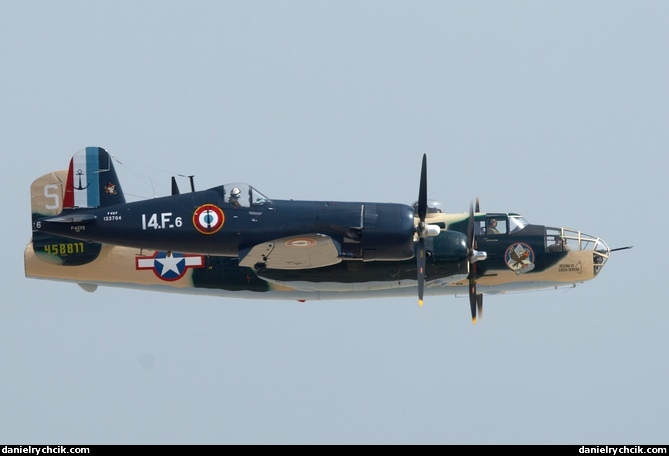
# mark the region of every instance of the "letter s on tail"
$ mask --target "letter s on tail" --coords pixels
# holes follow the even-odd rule
[[[67,171],[62,170],[60,171],[54,171],[46,174],[33,181],[31,185],[31,210],[33,218],[47,216],[54,216],[60,214],[63,208],[63,200],[65,189],[65,180],[67,176]]]

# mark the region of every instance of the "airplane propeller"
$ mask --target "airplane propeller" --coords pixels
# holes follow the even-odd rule
[[[417,231],[419,242],[417,251],[418,299],[419,306],[423,306],[423,300],[425,281],[426,254],[425,249],[425,239],[427,231],[425,225],[425,221],[427,209],[427,186],[426,153],[423,156],[420,181],[418,203],[417,209],[419,220]]]
[[[477,293],[476,285],[477,267],[477,262],[487,258],[487,252],[476,251],[475,225],[474,206],[470,203],[470,208],[467,228],[468,254],[470,266],[469,281],[469,297],[472,322],[476,324],[477,318],[482,318],[483,306],[483,295]],[[476,212],[480,212],[480,207],[478,197],[476,203]]]
[[[425,222],[427,211],[427,159],[426,154],[423,155],[419,190],[419,195],[417,205],[417,213],[419,220],[415,233],[418,239],[418,245],[416,257],[417,259],[418,298],[419,307],[423,305],[423,300],[425,284],[426,253],[425,242],[425,238],[429,236],[434,236],[438,235],[440,231],[440,227],[436,225],[430,225]]]

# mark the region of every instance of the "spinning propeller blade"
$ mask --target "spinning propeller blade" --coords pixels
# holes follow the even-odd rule
[[[438,236],[441,231],[440,226],[435,224],[430,225],[426,223],[426,218],[428,210],[427,189],[427,158],[425,153],[423,156],[418,201],[415,208],[419,221],[415,229],[414,237],[418,242],[416,255],[417,267],[418,293],[418,302],[421,307],[423,304],[423,296],[425,287],[426,273],[426,258],[427,254],[425,238],[432,236]]]
[[[424,226],[427,210],[427,161],[426,154],[423,155],[422,164],[420,182],[419,190],[418,207],[418,215],[421,222]]]
[[[472,260],[476,245],[474,229],[474,208],[472,204],[470,204],[469,218],[468,221],[467,236],[470,260],[469,287],[469,295],[471,315],[473,323],[476,323],[477,315],[477,305],[476,280],[476,262]],[[477,208],[478,206],[478,200],[477,202]]]
[[[423,156],[420,181],[417,211],[419,219],[419,223],[416,231],[418,236],[417,261],[418,298],[419,307],[423,305],[423,298],[425,282],[426,253],[425,248],[425,238],[427,235],[427,229],[425,225],[425,221],[427,210],[427,172],[426,153]]]
[[[477,247],[474,228],[475,228],[475,210],[480,213],[480,206],[478,196],[476,202],[476,209],[470,203],[469,220],[468,218],[467,234],[469,254],[470,269],[469,278],[469,291],[470,309],[473,323],[476,323],[477,319],[482,317],[483,307],[483,295],[477,293],[476,283],[477,271],[477,261],[487,258],[485,252],[479,252],[475,249]]]
[[[422,308],[423,302],[423,298],[425,282],[425,268],[426,264],[425,251],[425,239],[420,237],[419,242],[417,256],[417,268],[418,290],[418,303]]]

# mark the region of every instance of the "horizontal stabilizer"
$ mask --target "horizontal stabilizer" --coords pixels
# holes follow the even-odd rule
[[[81,214],[74,213],[63,216],[52,217],[47,219],[42,220],[42,222],[61,223],[67,224],[74,223],[85,223],[94,221],[97,217],[91,214]]]

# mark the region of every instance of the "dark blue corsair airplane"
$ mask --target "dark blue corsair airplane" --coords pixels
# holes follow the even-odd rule
[[[480,213],[478,201],[466,213],[450,214],[443,212],[438,202],[428,200],[426,159],[423,155],[418,201],[413,205],[367,202],[275,200],[267,197],[250,185],[238,183],[222,185],[202,191],[180,192],[172,178],[172,195],[127,203],[109,153],[100,147],[88,147],[72,156],[68,170],[50,172],[35,180],[31,185],[32,238],[24,253],[26,277],[78,283],[84,290],[94,291],[98,285],[239,298],[311,300],[416,296],[421,306],[425,295],[468,295],[473,322],[482,313],[482,295],[575,286],[598,276],[612,251],[602,239],[572,229],[529,224],[519,213]]]

